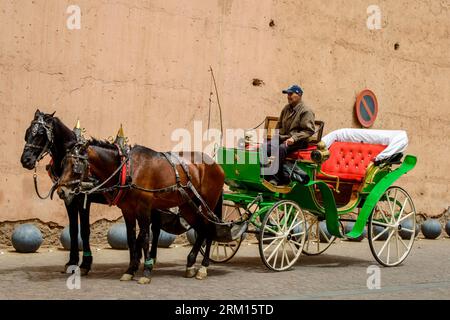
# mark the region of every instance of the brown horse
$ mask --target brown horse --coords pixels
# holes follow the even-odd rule
[[[194,152],[186,152],[178,156],[161,153],[142,146],[135,145],[129,152],[126,162],[115,144],[93,139],[81,146],[75,146],[73,151],[66,157],[58,189],[58,193],[69,199],[80,190],[80,183],[89,175],[94,176],[102,185],[105,196],[110,197],[109,202],[113,203],[111,191],[122,188],[118,185],[123,168],[128,168],[128,184],[122,189],[123,193],[116,204],[122,211],[127,227],[127,238],[130,255],[130,265],[120,280],[131,280],[138,269],[142,255],[144,253],[144,273],[138,283],[149,283],[152,268],[156,260],[157,243],[162,223],[160,210],[178,207],[181,216],[197,231],[198,237],[187,259],[186,277],[206,278],[209,264],[209,253],[212,240],[217,239],[218,227],[213,218],[218,217],[216,221],[220,220],[222,203],[222,193],[224,182],[224,173],[220,165],[206,154]],[[194,266],[199,250],[206,238],[206,246],[202,266],[198,271]],[[152,222],[153,239],[151,251],[149,254],[149,226]],[[84,171],[75,170],[75,166],[79,166],[80,161],[88,161]],[[208,216],[209,208],[213,208],[215,217]],[[136,240],[136,219],[140,229],[139,234]],[[190,181],[195,189],[186,188]],[[166,222],[165,230],[171,231]],[[196,191],[201,197],[195,196]]]

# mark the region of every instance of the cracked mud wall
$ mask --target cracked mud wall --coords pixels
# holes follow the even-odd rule
[[[128,1],[0,0],[0,109],[2,113],[0,131],[0,221],[16,221],[36,218],[66,226],[68,220],[61,200],[39,200],[33,191],[32,172],[22,168],[19,161],[24,145],[23,137],[37,107],[46,112],[53,112],[71,128],[79,117],[88,134],[100,138],[114,136],[121,122],[131,143],[138,143],[159,150],[169,150],[177,143],[170,140],[173,129],[185,128],[193,132],[193,120],[201,120],[206,130],[211,83],[208,67],[213,67],[217,81],[225,128],[250,128],[261,122],[266,115],[278,115],[285,99],[280,90],[293,83],[300,83],[305,89],[305,100],[313,107],[317,118],[325,121],[325,133],[344,127],[358,127],[352,114],[356,93],[368,87],[378,95],[379,113],[374,129],[406,129],[410,140],[409,153],[418,155],[418,166],[398,182],[412,195],[418,210],[434,216],[449,206],[450,165],[448,137],[450,133],[450,1],[433,0],[385,1],[343,1],[254,0]],[[382,30],[369,31],[366,26],[367,6],[379,4],[382,14]],[[122,213],[117,209],[93,204],[91,221],[117,219]],[[68,30],[66,9],[71,3],[81,7],[81,30]],[[45,193],[51,185],[41,163],[39,170],[40,189]],[[211,125],[219,129],[218,105],[213,97]],[[252,79],[261,79],[262,84],[254,87]]]
[[[25,223],[30,223],[36,226],[41,231],[43,239],[42,246],[62,247],[60,237],[64,227],[54,222],[44,222],[37,218],[33,218],[18,222],[16,221],[0,221],[0,248],[5,247],[12,246],[11,240],[14,229],[20,224]],[[111,226],[117,222],[117,220],[100,219],[90,225],[90,244],[96,246],[108,247],[107,234]],[[124,220],[117,219],[121,222]]]

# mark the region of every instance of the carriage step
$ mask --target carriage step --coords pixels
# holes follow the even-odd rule
[[[292,189],[293,188],[286,185],[282,186],[276,186],[264,179],[262,179],[262,184],[268,189],[273,192],[285,194],[290,193]]]

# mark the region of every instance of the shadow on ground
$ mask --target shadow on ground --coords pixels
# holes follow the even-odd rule
[[[373,264],[374,262],[370,260],[365,260],[357,258],[344,256],[322,254],[318,256],[310,256],[302,255],[294,266],[296,268],[308,268],[312,267],[317,268],[341,268],[351,266],[357,266],[366,267]],[[273,272],[265,266],[260,257],[240,257],[238,256],[225,263],[214,264],[214,266],[218,266],[231,269],[232,270],[240,270],[261,273],[268,273]]]

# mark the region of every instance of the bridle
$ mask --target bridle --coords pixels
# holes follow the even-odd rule
[[[64,165],[68,157],[74,159],[72,169],[72,173],[81,174],[80,179],[75,179],[59,184],[61,186],[69,187],[69,194],[75,195],[84,194],[84,207],[86,206],[87,196],[94,193],[104,193],[114,191],[119,191],[114,198],[110,205],[116,204],[122,193],[121,189],[125,189],[129,188],[129,185],[122,186],[120,181],[115,185],[111,187],[104,187],[110,180],[120,172],[128,172],[122,170],[127,164],[129,160],[129,156],[127,155],[122,157],[122,161],[118,168],[104,181],[101,184],[91,173],[87,154],[83,155],[80,151],[82,148],[86,149],[90,142],[83,139],[83,137],[79,137],[77,142],[69,152],[67,152],[61,164]]]
[[[28,142],[25,144],[25,148],[31,148],[40,150],[40,155],[36,158],[36,162],[39,162],[46,154],[50,153],[50,148],[52,147],[54,140],[53,129],[52,125],[48,124],[44,119],[42,115],[40,115],[37,119],[32,121],[31,124],[32,124],[31,133],[32,137],[36,136],[39,130],[39,129],[41,125],[44,129],[46,133],[47,139],[46,144],[43,146],[33,144]]]
[[[24,148],[30,148],[40,150],[39,154],[36,158],[35,163],[39,163],[40,160],[46,155],[50,153],[50,150],[53,145],[54,141],[53,126],[45,121],[43,116],[39,115],[37,119],[32,121],[31,124],[32,125],[31,132],[32,137],[36,136],[39,131],[41,125],[44,129],[46,134],[47,140],[44,146],[37,145],[32,143],[26,143]],[[39,193],[37,179],[37,164],[34,167],[34,172],[33,176],[35,189],[37,195],[40,199],[44,200],[53,194],[59,180],[56,180],[46,196],[44,197]]]
[[[63,186],[70,187],[75,185],[76,186],[71,193],[78,195],[82,190],[80,189],[88,188],[93,186],[93,182],[85,182],[86,178],[93,181],[89,172],[89,167],[88,158],[87,154],[84,155],[80,153],[81,148],[86,147],[88,143],[82,136],[78,137],[77,135],[77,140],[76,144],[72,147],[70,151],[66,152],[66,154],[61,163],[63,167],[68,158],[74,159],[72,170],[73,173],[77,174],[81,174],[80,179],[75,179],[59,185],[59,186]]]

